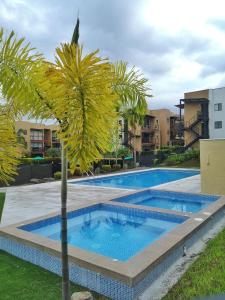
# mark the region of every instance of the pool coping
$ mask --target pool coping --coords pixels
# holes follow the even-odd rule
[[[210,204],[199,212],[189,214],[168,210],[132,204],[120,203],[112,200],[119,197],[117,197],[105,200],[106,201],[96,201],[92,203],[78,206],[72,206],[68,207],[68,212],[86,208],[100,203],[138,209],[136,210],[141,210],[165,213],[171,215],[188,216],[188,219],[166,234],[142,250],[136,255],[124,262],[111,259],[99,254],[72,246],[68,246],[69,261],[79,266],[118,280],[130,286],[133,286],[143,279],[152,269],[166,258],[173,250],[175,248],[183,244],[192,234],[196,232],[214,216],[218,212],[225,207],[225,196],[221,196],[218,200]],[[34,247],[58,257],[61,257],[61,245],[59,241],[51,240],[17,228],[18,227],[59,215],[59,213],[52,213],[47,215],[4,227],[0,229],[0,236],[6,237],[15,241],[29,246]],[[133,193],[129,191],[128,195]]]

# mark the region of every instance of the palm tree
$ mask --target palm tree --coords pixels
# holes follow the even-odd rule
[[[129,71],[127,63],[121,62],[121,61],[116,63],[113,67],[114,69],[115,77],[113,85],[113,89],[118,96],[118,104],[117,109],[120,115],[128,124],[128,134],[130,137],[131,142],[130,147],[133,149],[134,165],[136,168],[136,148],[137,128],[143,124],[144,117],[147,111],[147,106],[146,97],[153,97],[149,93],[149,89],[147,85],[148,80],[133,66]]]
[[[43,119],[51,118],[57,120],[60,128],[58,135],[62,146],[62,173],[61,196],[62,276],[63,289],[62,297],[66,300],[70,299],[69,284],[67,237],[67,159],[70,164],[70,169],[74,170],[78,163],[82,171],[88,170],[93,162],[109,150],[111,136],[110,132],[118,117],[118,113],[127,102],[138,107],[146,95],[145,79],[140,79],[135,70],[127,72],[125,64],[119,63],[114,66],[109,61],[98,56],[98,51],[83,55],[82,47],[78,45],[78,36],[79,20],[78,20],[71,44],[65,43],[56,49],[56,63],[46,62],[40,54],[33,54],[33,49],[28,45],[23,45],[23,39],[17,40],[12,32],[8,38],[3,40],[3,30],[0,36],[0,68],[0,81],[3,96],[6,100],[8,105],[13,109],[15,116],[27,114],[32,117]]]

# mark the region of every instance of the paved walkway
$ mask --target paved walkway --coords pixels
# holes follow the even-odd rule
[[[0,190],[6,190],[6,201],[3,213],[2,222],[0,227],[8,225],[37,217],[39,217],[52,212],[60,212],[60,181],[48,183],[1,188]],[[74,205],[74,206],[92,202],[98,200],[105,200],[128,193],[128,190],[94,187],[83,186],[68,184],[68,205]],[[190,178],[183,179],[175,182],[169,183],[156,187],[158,189],[164,189],[176,191],[199,193],[200,191],[200,175],[197,175]]]

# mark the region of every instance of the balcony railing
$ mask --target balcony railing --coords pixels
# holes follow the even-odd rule
[[[52,142],[55,143],[59,143],[61,141],[57,138],[52,138]]]
[[[31,152],[34,153],[43,153],[44,152],[44,148],[36,147],[31,147]]]
[[[149,139],[142,139],[142,144],[147,144],[151,145],[155,144],[155,140]]]

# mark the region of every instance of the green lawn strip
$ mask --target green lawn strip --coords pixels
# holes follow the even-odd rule
[[[193,160],[189,160],[181,163],[175,166],[175,167],[182,168],[200,168],[200,164],[199,160],[191,159]]]
[[[158,167],[163,167],[168,168],[166,167],[173,168],[200,168],[200,164],[199,160],[192,159],[175,165],[168,164],[167,165],[165,161],[164,163],[158,165]]]
[[[5,193],[1,193],[0,191],[0,221],[1,223],[1,218],[3,210],[5,199]]]
[[[217,237],[209,242],[205,250],[195,262],[191,266],[178,282],[169,292],[162,300],[186,300],[191,299],[198,296],[208,296],[216,294],[225,293],[225,228]]]
[[[0,251],[0,299],[3,300],[38,300],[42,299],[47,300],[61,300],[61,278],[58,276],[50,272],[32,264],[21,260],[2,251]],[[78,291],[87,290],[87,289],[77,285],[71,283],[71,293]],[[99,300],[106,300],[107,298],[97,294],[98,293],[93,293],[94,299]]]

